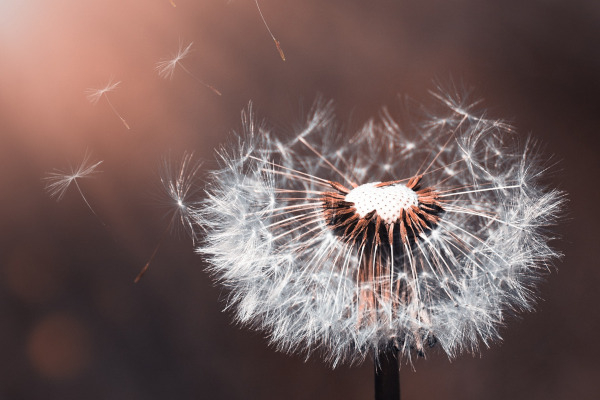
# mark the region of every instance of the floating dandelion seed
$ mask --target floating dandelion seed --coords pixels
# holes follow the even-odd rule
[[[74,184],[87,206],[95,216],[99,218],[84,195],[82,190],[77,180],[90,177],[94,174],[98,173],[97,168],[103,161],[99,161],[95,163],[90,163],[90,153],[86,152],[81,163],[75,168],[71,165],[68,171],[65,171],[56,169],[52,172],[48,173],[44,180],[47,180],[46,189],[50,196],[57,198],[57,202],[61,200],[69,187]],[[101,221],[103,225],[105,224]]]
[[[190,52],[193,42],[190,42],[185,48],[180,41],[178,52],[170,59],[159,61],[156,65],[156,69],[160,77],[167,79],[172,79],[174,74],[174,70],[178,64],[185,72],[207,88],[211,90],[221,97],[222,93],[212,86],[206,83],[197,77],[188,70],[181,62]]]
[[[271,341],[280,351],[310,353],[318,349],[332,366],[342,362],[361,362],[369,355],[398,352],[408,361],[414,353],[424,356],[428,348],[436,344],[451,358],[462,352],[476,352],[481,343],[487,346],[500,338],[499,331],[509,313],[533,309],[534,283],[559,254],[549,247],[547,227],[555,222],[564,202],[564,193],[542,186],[543,160],[530,140],[519,146],[519,138],[506,123],[475,114],[473,106],[458,96],[436,95],[443,101],[442,116],[432,116],[409,134],[384,110],[381,122],[370,121],[350,140],[335,129],[331,103],[315,105],[304,128],[288,139],[275,136],[266,126],[255,123],[251,108],[242,114],[244,131],[234,147],[220,151],[222,168],[212,173],[201,212],[195,214],[196,223],[206,231],[205,241],[196,250],[206,256],[217,279],[230,289],[228,306],[236,309],[237,320],[268,332]]]
[[[121,82],[120,81],[113,83],[111,78],[105,87],[100,89],[96,89],[90,88],[86,89],[87,98],[92,104],[96,105],[102,96],[104,97],[113,111],[119,118],[127,129],[130,129],[130,127],[126,121],[118,112],[109,99],[106,93],[110,92],[115,90]]]
[[[275,44],[281,58],[284,62],[286,59],[284,53],[280,45],[280,43],[275,37],[271,31],[266,21],[260,8],[257,0],[255,0],[256,5],[262,20],[264,24],[267,29],[269,34],[272,38]]]
[[[133,282],[137,283],[147,271],[159,248],[167,232],[171,231],[178,228],[182,229],[191,237],[194,244],[198,241],[197,232],[193,217],[197,210],[200,191],[197,183],[198,175],[200,171],[201,163],[194,159],[193,153],[185,153],[182,158],[180,163],[175,168],[170,160],[165,157],[160,172],[160,178],[163,190],[166,195],[167,200],[165,204],[169,209],[169,222],[166,228],[161,235],[159,240],[151,256]]]

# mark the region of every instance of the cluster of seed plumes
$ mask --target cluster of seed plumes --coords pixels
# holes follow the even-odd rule
[[[414,354],[425,355],[435,344],[451,358],[463,351],[474,352],[500,338],[498,330],[508,314],[533,308],[535,283],[558,255],[549,245],[549,226],[555,222],[564,199],[563,193],[541,184],[544,161],[530,140],[519,137],[508,124],[476,113],[473,106],[458,96],[437,95],[442,107],[421,123],[412,123],[408,132],[384,110],[381,119],[369,121],[352,136],[336,129],[331,104],[317,103],[302,127],[290,135],[282,135],[255,121],[251,108],[243,113],[243,129],[235,143],[220,150],[221,168],[211,172],[206,201],[194,217],[198,227],[206,231],[205,241],[197,248],[206,258],[216,279],[228,288],[228,306],[235,310],[238,321],[264,331],[280,351],[312,353],[318,351],[334,365],[342,361],[357,362],[393,344],[407,360]]]

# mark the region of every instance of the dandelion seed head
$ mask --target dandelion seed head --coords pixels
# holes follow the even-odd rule
[[[126,120],[121,115],[113,105],[106,94],[107,93],[116,89],[121,81],[113,83],[111,78],[105,87],[98,89],[87,89],[86,91],[88,100],[94,105],[98,102],[104,94],[106,101],[112,110],[118,117],[126,128],[130,130],[130,127]]]
[[[197,181],[201,165],[199,161],[195,160],[193,153],[184,153],[179,163],[173,163],[169,157],[164,158],[160,171],[160,180],[162,184],[163,194],[166,194],[166,202],[163,198],[163,203],[169,210],[168,214],[170,218],[169,223],[162,235],[150,257],[144,266],[133,281],[137,284],[147,272],[167,232],[182,229],[192,240],[195,245],[198,238],[198,231],[192,217],[197,211],[199,188]]]
[[[178,52],[169,59],[158,61],[155,68],[161,78],[168,79],[173,79],[174,71],[178,63],[189,55],[193,42],[190,42],[185,48],[181,41],[179,44]]]
[[[86,97],[91,103],[95,105],[105,93],[113,91],[118,87],[121,82],[119,81],[113,83],[111,78],[105,86],[99,89],[90,88],[86,89]]]
[[[318,350],[329,363],[358,362],[392,344],[407,358],[426,354],[430,347],[439,347],[451,358],[462,352],[473,352],[500,339],[499,330],[508,314],[533,308],[536,280],[559,254],[549,246],[549,226],[556,222],[564,202],[564,194],[541,183],[545,167],[537,148],[529,142],[519,148],[519,138],[510,126],[475,110],[477,102],[452,95],[435,93],[442,106],[425,121],[405,129],[384,109],[381,121],[370,120],[350,138],[336,130],[331,102],[318,101],[303,124],[292,136],[279,135],[255,120],[251,107],[242,113],[243,129],[237,141],[219,152],[221,168],[211,172],[205,201],[191,219],[206,232],[205,240],[196,250],[207,258],[212,274],[229,289],[228,308],[236,311],[237,320],[265,331],[278,350],[311,354]]]
[[[51,197],[57,198],[57,200],[61,200],[67,190],[76,180],[90,177],[99,172],[97,169],[103,161],[91,162],[90,160],[91,154],[86,152],[81,162],[75,167],[71,165],[68,169],[62,170],[56,169],[53,171],[48,173],[44,180],[47,182],[45,188]]]
[[[60,170],[56,169],[52,172],[48,173],[44,180],[47,181],[45,189],[49,193],[51,197],[56,197],[59,202],[70,187],[73,183],[76,187],[83,200],[92,213],[97,216],[101,223],[104,225],[104,223],[96,213],[87,199],[77,180],[89,177],[98,172],[97,168],[103,161],[94,162],[90,162],[91,155],[87,150],[80,164],[76,167],[70,166],[69,170]]]
[[[200,192],[198,182],[201,165],[200,161],[196,160],[193,153],[185,153],[179,162],[175,163],[168,157],[164,159],[160,171],[160,178],[163,189],[168,199],[165,203],[169,210],[170,226],[173,229],[181,228],[190,236],[195,243],[198,238],[198,232],[193,218],[198,206]]]

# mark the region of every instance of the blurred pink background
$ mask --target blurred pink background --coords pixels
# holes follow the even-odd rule
[[[262,0],[261,10],[288,58],[282,62],[252,0],[186,0],[122,1],[25,0],[0,3],[0,399],[95,399],[366,399],[373,397],[372,364],[331,369],[316,357],[308,360],[275,352],[260,333],[231,324],[231,314],[222,312],[224,293],[211,282],[188,237],[173,235],[164,239],[148,273],[137,286],[131,282],[153,252],[168,221],[157,203],[159,163],[164,156],[180,157],[184,150],[194,150],[207,171],[215,166],[214,151],[240,123],[240,111],[251,99],[260,115],[284,131],[293,128],[318,94],[336,101],[339,121],[354,130],[385,106],[399,111],[399,95],[430,104],[434,81],[472,87],[492,117],[508,117],[522,134],[532,133],[560,163],[549,179],[570,194],[568,219],[556,230],[564,238],[554,243],[566,256],[540,287],[541,300],[535,313],[508,320],[503,342],[481,350],[481,357],[464,355],[451,363],[438,352],[401,370],[404,399],[592,399],[599,391],[600,274],[598,248],[600,93],[600,3],[594,0],[452,1]],[[73,187],[59,203],[47,196],[42,179],[50,170],[78,163],[87,149],[102,163],[95,178],[81,181],[82,189],[105,226],[92,214]],[[220,98],[177,67],[172,81],[159,78],[154,64],[176,52],[180,41],[193,44],[192,53],[182,62],[192,73],[223,92]],[[107,96],[132,129],[127,130],[103,98],[94,106],[84,97],[86,88],[102,88],[111,77],[122,84]]]

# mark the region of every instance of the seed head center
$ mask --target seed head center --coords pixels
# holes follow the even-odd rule
[[[415,191],[403,184],[399,183],[382,186],[378,186],[379,182],[373,182],[361,185],[351,190],[345,197],[345,201],[353,203],[357,213],[361,218],[373,211],[388,225],[393,224],[397,221],[401,214],[402,210],[408,210],[413,206],[418,207],[419,204],[418,195]]]
[[[372,182],[358,186],[352,184],[353,188],[348,188],[338,182],[328,181],[334,191],[324,192],[321,198],[325,221],[345,241],[363,244],[371,241],[376,245],[385,240],[391,247],[398,238],[405,245],[416,242],[421,235],[428,232],[439,223],[441,215],[444,211],[437,191],[432,187],[421,187],[422,175],[415,175],[404,184],[404,180],[400,181]]]

